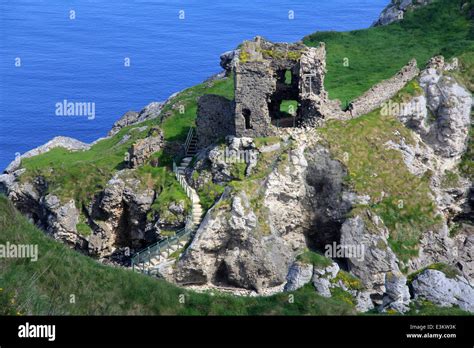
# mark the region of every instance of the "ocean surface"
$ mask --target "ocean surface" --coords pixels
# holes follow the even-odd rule
[[[315,31],[333,30],[342,31],[369,27],[389,1],[383,0],[219,0],[212,1],[180,0],[2,0],[0,4],[0,172],[19,153],[23,153],[46,142],[55,136],[61,135],[73,137],[87,143],[105,135],[113,123],[128,110],[140,110],[150,102],[165,100],[170,94],[201,82],[219,71],[219,56],[222,52],[233,49],[242,41],[260,35],[273,41],[296,41]],[[95,117],[79,116],[57,116],[56,103],[73,102],[95,103]]]

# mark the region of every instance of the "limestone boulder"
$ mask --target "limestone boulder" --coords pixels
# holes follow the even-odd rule
[[[419,274],[412,283],[412,287],[415,299],[424,299],[443,307],[449,307],[456,305],[465,311],[474,312],[474,288],[464,277],[456,276],[453,278],[448,278],[442,271],[427,269]]]
[[[377,21],[373,23],[373,26],[383,26],[398,21],[403,20],[404,16],[407,11],[415,9],[420,7],[425,6],[433,2],[435,0],[392,0],[388,6],[383,10]]]
[[[284,288],[285,291],[294,291],[302,287],[310,282],[313,276],[313,264],[306,264],[299,262],[294,262],[291,266],[288,273],[286,278],[287,282]]]

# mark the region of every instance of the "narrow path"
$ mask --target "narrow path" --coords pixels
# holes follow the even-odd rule
[[[176,232],[176,236],[170,237],[146,248],[135,254],[132,258],[132,268],[140,272],[155,275],[160,264],[172,261],[175,257],[179,257],[183,250],[182,250],[191,238],[194,232],[201,224],[203,217],[203,211],[198,194],[188,183],[186,179],[185,172],[191,163],[194,155],[197,153],[197,138],[195,133],[190,129],[186,146],[186,157],[183,158],[179,166],[174,165],[173,170],[177,179],[191,202],[191,212],[187,219],[185,228]]]

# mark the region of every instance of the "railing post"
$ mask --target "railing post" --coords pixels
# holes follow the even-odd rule
[[[148,272],[149,274],[149,269],[151,265],[151,254],[149,246],[147,251],[148,251],[147,255],[148,253]]]

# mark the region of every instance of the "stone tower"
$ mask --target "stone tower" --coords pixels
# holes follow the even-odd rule
[[[324,89],[324,79],[326,72],[326,53],[325,46],[322,42],[318,47],[308,47],[300,42],[292,44],[286,43],[273,43],[257,36],[253,41],[244,41],[232,69],[234,76],[235,100],[226,102],[220,97],[213,99],[211,104],[209,97],[201,98],[198,104],[198,116],[197,120],[198,136],[207,144],[216,136],[211,134],[212,124],[220,123],[219,129],[213,129],[221,137],[223,132],[240,137],[257,137],[274,135],[278,127],[294,127],[342,112],[339,105],[339,101],[329,101],[327,93]],[[222,110],[233,110],[231,115],[223,115]],[[213,110],[213,104],[220,109]]]

